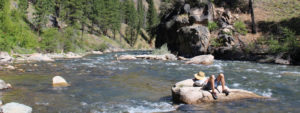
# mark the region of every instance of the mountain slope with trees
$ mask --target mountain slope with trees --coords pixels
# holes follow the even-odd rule
[[[153,16],[153,14],[157,14],[158,10],[152,0],[140,0],[136,1],[132,0],[0,0],[0,23],[1,27],[0,32],[0,50],[3,51],[28,53],[37,52],[80,52],[94,50],[103,50],[110,47],[125,48],[147,49],[152,48],[151,44],[155,36],[150,34],[154,24],[152,20],[158,21],[157,16]]]

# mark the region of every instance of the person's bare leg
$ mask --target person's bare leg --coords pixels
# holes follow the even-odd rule
[[[211,75],[209,79],[209,81],[211,84],[212,93],[213,92],[215,92],[215,87],[214,89],[215,85],[214,87],[215,76],[213,75]]]
[[[222,87],[222,91],[225,90],[225,78],[223,73],[220,73],[218,77],[217,78],[217,82],[221,82]]]

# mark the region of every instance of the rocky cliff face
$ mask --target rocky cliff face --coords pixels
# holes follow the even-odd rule
[[[163,16],[159,25],[157,29],[157,34],[156,47],[159,47],[166,43],[171,51],[177,53],[180,55],[189,56],[193,56],[207,53],[209,45],[210,35],[209,29],[206,27],[208,22],[213,20],[214,10],[213,4],[208,0],[195,1],[191,0],[192,1],[186,0],[178,0],[174,5],[174,9]]]

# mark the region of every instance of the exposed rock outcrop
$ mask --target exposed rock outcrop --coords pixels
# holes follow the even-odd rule
[[[186,64],[202,64],[206,65],[213,64],[214,58],[214,56],[212,55],[202,55],[194,57],[186,62]]]
[[[174,9],[163,17],[161,22],[157,30],[157,34],[156,47],[159,47],[166,43],[167,43],[168,47],[172,52],[176,52],[179,55],[192,56],[207,53],[207,51],[209,44],[210,37],[210,33],[207,27],[206,27],[208,22],[213,20],[214,7],[209,0],[197,1],[197,3],[192,2],[183,0],[184,1],[177,1],[175,9]]]
[[[173,86],[171,90],[172,92],[172,98],[174,102],[189,104],[199,104],[207,102],[229,101],[230,101],[242,99],[255,99],[253,98],[259,99],[268,98],[266,97],[260,96],[252,92],[240,89],[229,89],[227,86],[226,88],[229,92],[230,90],[230,94],[227,97],[225,94],[221,93],[222,89],[221,86],[219,86],[217,91],[216,91],[218,98],[217,100],[214,100],[210,92],[212,91],[210,91],[202,90],[202,87],[193,87],[194,83],[193,79],[188,79],[177,83]]]
[[[30,113],[32,112],[32,108],[23,104],[18,103],[14,102],[9,102],[11,103],[8,103],[2,106],[1,107],[3,113]]]

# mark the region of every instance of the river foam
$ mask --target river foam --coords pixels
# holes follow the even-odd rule
[[[97,107],[101,113],[121,112],[138,113],[145,113],[162,112],[167,112],[174,111],[175,109],[170,103],[166,102],[150,102],[145,100],[141,101],[133,100],[127,100],[127,101],[119,103],[111,104],[99,102],[92,104],[92,106],[97,106]],[[94,113],[99,113],[95,111],[97,110],[93,110]]]

